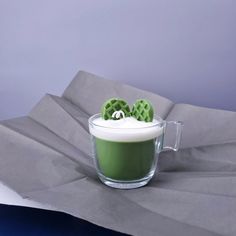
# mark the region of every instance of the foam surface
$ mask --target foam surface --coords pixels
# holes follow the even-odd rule
[[[139,121],[132,117],[128,117],[118,120],[105,120],[99,117],[92,121],[93,125],[90,125],[90,133],[96,137],[106,140],[120,142],[137,142],[149,140],[157,137],[163,134],[163,128],[160,123],[160,122],[154,119],[152,122],[147,122]]]

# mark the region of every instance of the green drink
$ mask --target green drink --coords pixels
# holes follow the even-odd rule
[[[183,123],[178,121],[165,121],[158,117],[153,120],[154,113],[153,108],[150,102],[144,99],[137,100],[133,106],[131,111],[126,101],[121,99],[111,98],[104,103],[101,110],[103,114],[96,114],[90,117],[88,122],[93,144],[93,156],[97,173],[101,181],[108,186],[121,189],[128,189],[137,188],[146,185],[151,179],[155,173],[158,156],[162,150],[170,150],[177,151],[180,144],[181,134]],[[173,142],[164,146],[163,143],[165,131],[167,126],[175,129]]]
[[[99,114],[91,117],[89,121],[89,127],[92,138],[93,150],[93,155],[97,172],[101,181],[107,185],[116,188],[127,189],[140,187],[146,184],[151,179],[155,172],[158,155],[162,148],[164,129],[164,122],[155,119],[153,122],[147,122],[139,121],[132,117],[126,117],[119,120],[104,120]]]
[[[155,156],[155,139],[153,139],[141,142],[119,142],[109,141],[97,138],[95,138],[95,145],[97,165],[103,175],[109,178],[117,180],[122,180],[127,181],[141,179],[145,177],[150,171],[153,167]]]

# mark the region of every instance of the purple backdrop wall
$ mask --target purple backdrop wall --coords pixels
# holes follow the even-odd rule
[[[105,77],[126,82],[132,85],[153,91],[170,98],[176,102],[183,102],[206,106],[232,110],[236,110],[236,97],[235,93],[236,83],[236,1],[232,0],[150,0],[146,1],[132,0],[99,0],[95,1],[91,0],[49,0],[36,1],[28,0],[0,0],[0,119],[4,119],[25,114],[46,92],[60,94],[78,70],[83,69]]]

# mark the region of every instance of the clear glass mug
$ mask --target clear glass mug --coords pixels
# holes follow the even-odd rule
[[[165,150],[170,150],[177,151],[179,147],[180,143],[183,123],[179,121],[165,121],[158,117],[154,117],[158,122],[150,126],[143,128],[126,128],[124,133],[124,129],[116,127],[112,128],[100,125],[94,123],[94,120],[102,116],[99,114],[95,114],[89,118],[89,128],[91,136],[93,156],[95,166],[98,176],[103,183],[108,186],[121,189],[128,189],[137,188],[146,185],[151,179],[155,173],[158,159],[159,153]],[[164,145],[164,141],[167,131],[174,128],[173,143],[172,145]]]

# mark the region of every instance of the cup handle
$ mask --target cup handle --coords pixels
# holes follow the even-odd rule
[[[164,139],[162,151],[172,150],[174,151],[178,151],[179,147],[180,147],[180,143],[182,134],[183,122],[179,121],[166,121],[166,124],[164,130]],[[169,130],[172,130],[170,129],[175,129],[175,138],[172,143],[173,144],[165,144],[165,137]]]

